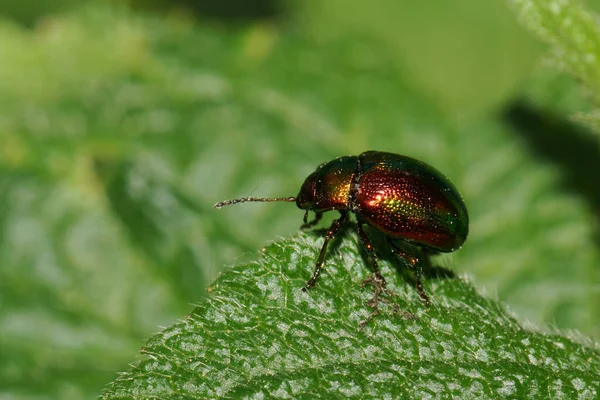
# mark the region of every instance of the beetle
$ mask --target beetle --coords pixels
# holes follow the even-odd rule
[[[462,247],[468,235],[469,221],[466,206],[458,190],[440,171],[421,161],[402,155],[378,151],[367,151],[357,156],[342,156],[319,165],[315,171],[306,178],[296,197],[267,198],[247,197],[223,201],[213,205],[218,209],[229,205],[248,202],[295,202],[298,208],[305,210],[303,228],[315,226],[321,219],[324,212],[336,210],[341,216],[334,220],[328,230],[318,257],[313,275],[303,288],[304,292],[315,285],[323,267],[328,243],[348,221],[351,213],[355,215],[359,238],[369,257],[377,281],[384,288],[386,282],[380,271],[374,247],[364,228],[367,225],[382,233],[394,253],[408,262],[415,274],[417,291],[422,300],[429,306],[429,299],[421,283],[422,269],[418,258],[401,248],[397,242],[403,242],[431,253],[452,252]],[[315,213],[314,220],[308,221],[309,210]]]

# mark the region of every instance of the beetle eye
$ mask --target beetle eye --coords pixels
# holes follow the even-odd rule
[[[315,192],[315,188],[317,173],[313,173],[307,177],[303,184],[297,197],[296,201],[298,208],[306,210],[312,209],[314,205]]]

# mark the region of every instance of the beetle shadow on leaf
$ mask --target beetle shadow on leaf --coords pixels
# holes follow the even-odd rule
[[[600,187],[598,183],[597,175],[600,168],[600,148],[597,144],[597,139],[587,128],[549,110],[537,107],[519,99],[512,104],[504,111],[503,117],[525,141],[531,151],[538,156],[554,163],[560,167],[563,176],[562,183],[567,190],[577,194],[586,200],[594,211],[599,226],[600,222]],[[597,229],[595,241],[600,245],[600,233]]]
[[[408,262],[404,260],[393,252],[384,235],[371,229],[367,232],[377,253],[378,260],[384,260],[394,267],[395,271],[401,275],[404,281],[409,282],[411,286],[416,287],[415,271],[409,266]],[[396,240],[394,243],[411,255],[418,258],[423,271],[422,280],[437,279],[452,279],[457,276],[453,271],[442,266],[433,263],[432,256],[437,254],[420,249],[405,242]],[[369,257],[367,251],[364,246],[360,245],[360,254],[364,261],[373,272],[371,265],[369,263]],[[384,276],[388,280],[392,278]]]
[[[456,273],[452,270],[447,268],[440,265],[434,265],[433,262],[432,257],[437,255],[441,253],[421,251],[420,261],[423,267],[423,275],[425,279],[453,279],[457,277]]]

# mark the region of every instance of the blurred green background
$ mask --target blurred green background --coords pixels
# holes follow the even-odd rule
[[[524,29],[505,1],[424,2],[315,0],[195,1],[133,0],[126,2],[58,0],[45,2],[0,0],[0,398],[90,398],[134,360],[146,337],[186,316],[224,266],[251,259],[267,241],[296,232],[303,214],[290,204],[255,204],[214,211],[213,203],[233,196],[294,196],[305,177],[322,161],[375,148],[420,158],[443,171],[462,192],[471,214],[471,234],[464,249],[439,259],[438,264],[470,277],[479,290],[506,303],[522,321],[544,329],[572,329],[596,338],[600,336],[599,241],[600,192],[597,175],[600,165],[598,134],[577,117],[594,111],[589,94],[547,57],[549,51]],[[597,9],[599,1],[584,3]]]

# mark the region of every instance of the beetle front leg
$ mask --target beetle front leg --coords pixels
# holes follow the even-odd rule
[[[430,306],[430,300],[424,289],[421,281],[422,271],[422,267],[418,259],[412,256],[402,249],[397,246],[393,241],[388,238],[386,238],[391,247],[393,253],[397,255],[407,261],[409,265],[413,270],[415,274],[416,284],[416,288],[419,295],[422,300],[426,306]]]
[[[322,247],[316,264],[314,273],[312,277],[301,290],[306,291],[315,285],[318,278],[321,272],[323,265],[328,244],[329,241],[338,233],[340,229],[344,224],[347,220],[347,213],[342,213],[341,217],[335,220],[334,220],[327,233],[324,243]]]
[[[321,219],[322,219],[323,213],[317,212],[315,212],[315,216],[313,220],[309,222],[308,221],[308,210],[307,210],[304,216],[303,223],[300,228],[303,229],[307,229],[312,227],[318,224]]]

